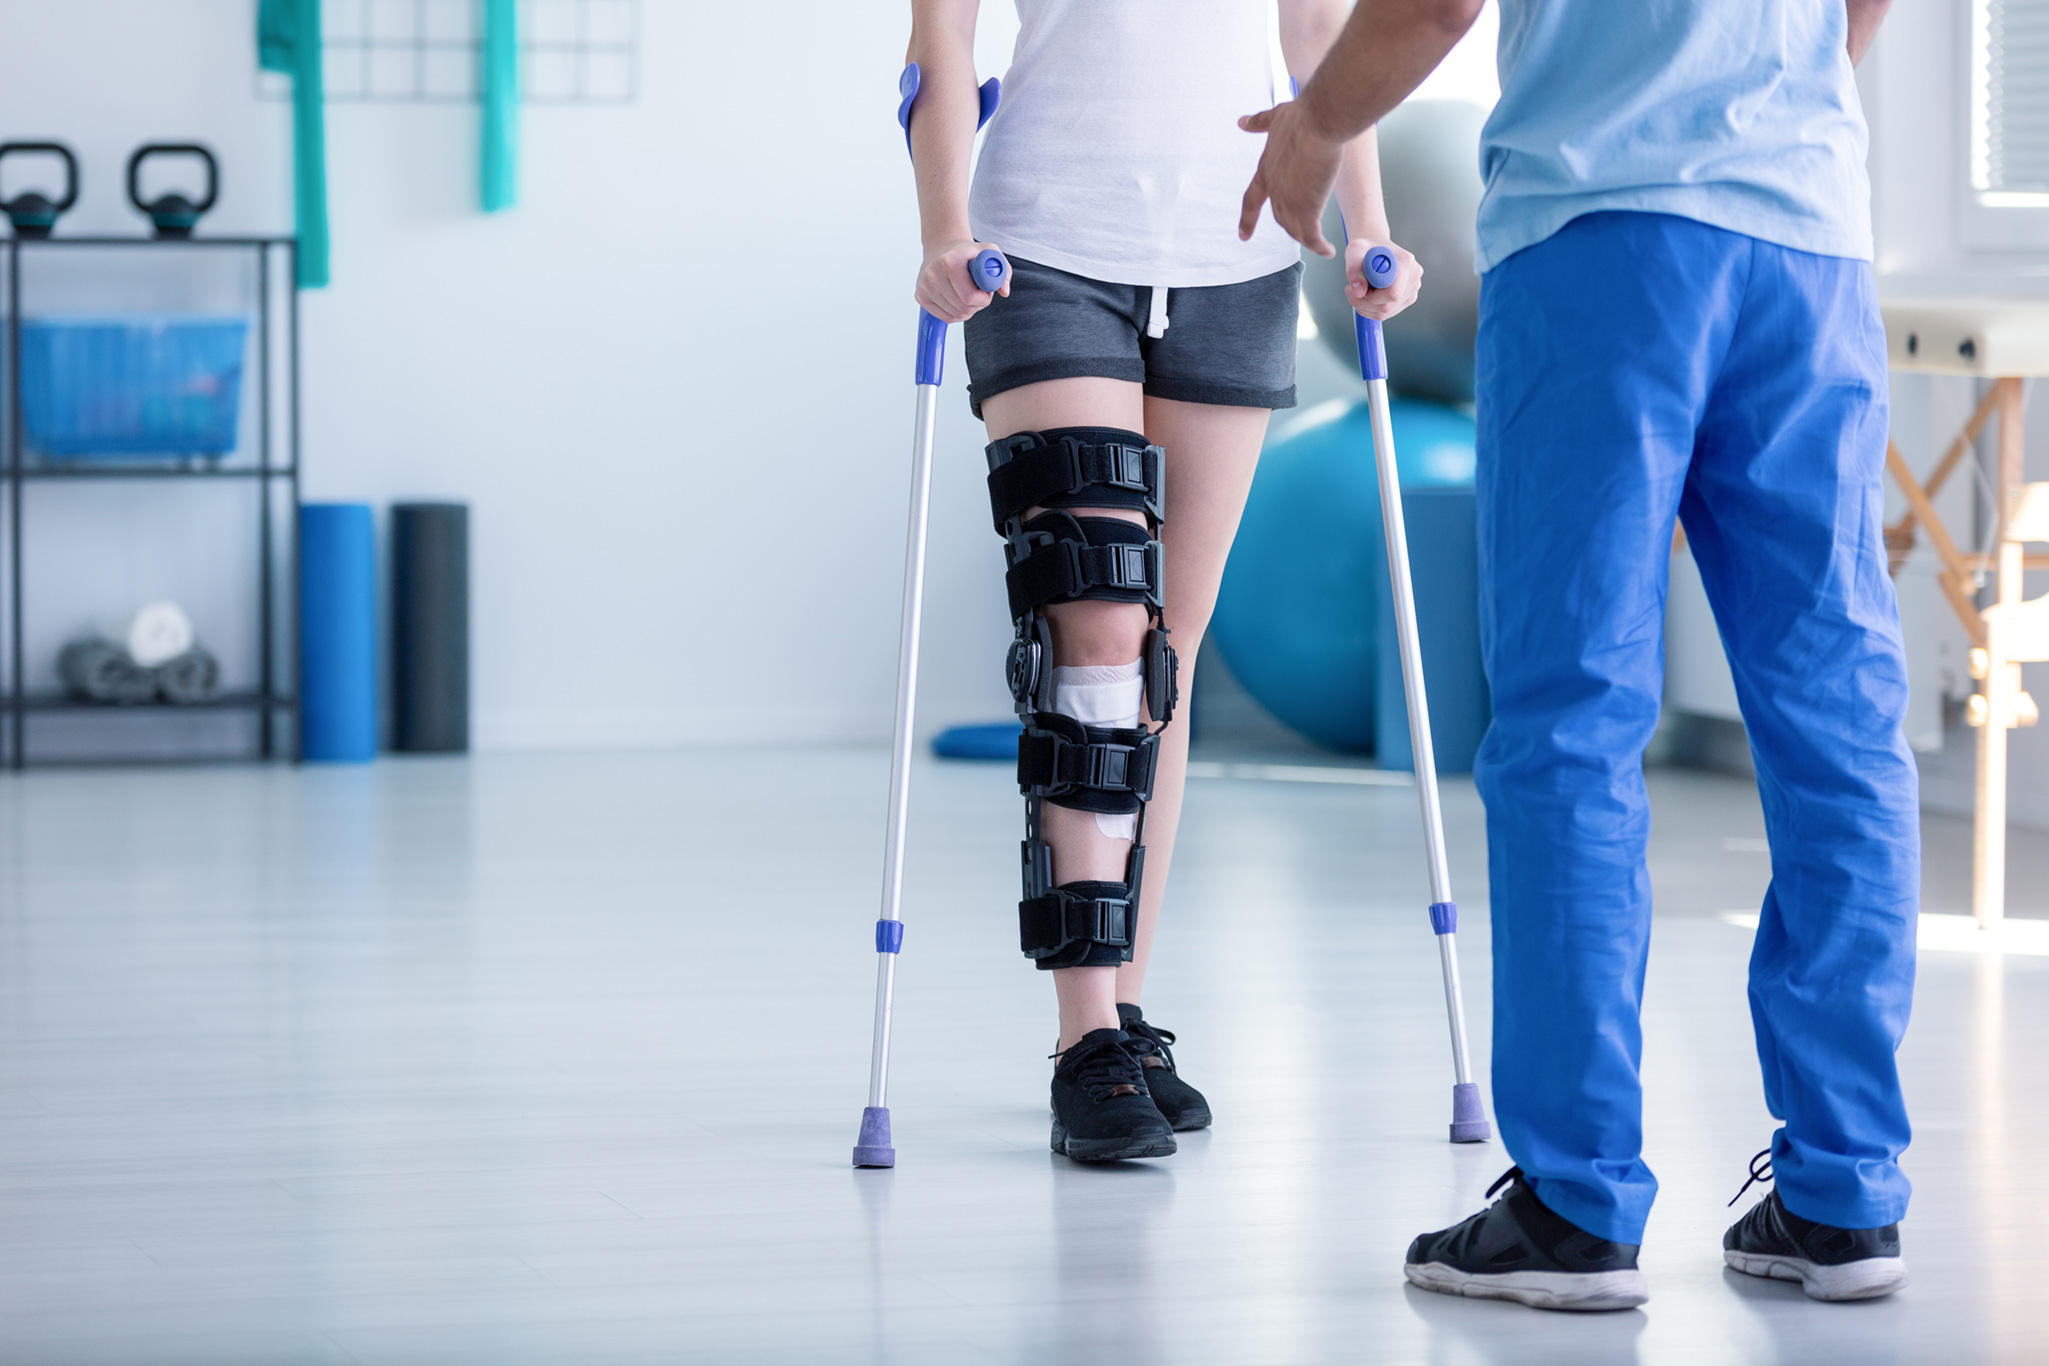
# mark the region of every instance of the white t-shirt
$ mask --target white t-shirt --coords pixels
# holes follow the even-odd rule
[[[970,224],[977,238],[1031,261],[1110,283],[1182,288],[1238,283],[1283,270],[1300,259],[1297,245],[1264,210],[1251,242],[1236,237],[1241,202],[1265,139],[1238,129],[1236,119],[1274,104],[1274,67],[1268,31],[1272,0],[1016,0],[1021,25],[1011,68],[1003,77],[1001,105],[989,124],[970,194]]]

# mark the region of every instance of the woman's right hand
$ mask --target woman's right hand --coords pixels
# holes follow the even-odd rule
[[[960,324],[988,305],[994,296],[976,285],[970,272],[970,264],[975,255],[988,245],[968,239],[929,250],[917,280],[915,299],[922,309],[948,324]],[[1007,282],[998,292],[1007,297],[1011,289]]]

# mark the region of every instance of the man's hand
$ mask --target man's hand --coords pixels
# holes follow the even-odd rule
[[[1338,172],[1344,140],[1330,138],[1315,127],[1304,102],[1297,100],[1239,119],[1239,126],[1247,132],[1267,133],[1267,141],[1254,176],[1244,196],[1239,227],[1240,240],[1250,240],[1263,204],[1271,201],[1274,218],[1289,235],[1319,256],[1330,257],[1337,253],[1321,232],[1321,216]]]
[[[928,252],[914,290],[916,301],[926,312],[949,324],[962,323],[990,303],[994,295],[975,284],[970,268],[971,260],[986,244],[965,240],[934,248]],[[1007,282],[998,293],[1008,298],[1011,286]]]

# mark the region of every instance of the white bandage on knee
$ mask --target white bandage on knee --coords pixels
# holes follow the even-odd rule
[[[1131,729],[1139,725],[1143,693],[1142,662],[1135,660],[1126,666],[1056,666],[1053,671],[1053,710],[1088,725]],[[1134,839],[1136,832],[1136,814],[1095,814],[1099,831],[1108,838]]]

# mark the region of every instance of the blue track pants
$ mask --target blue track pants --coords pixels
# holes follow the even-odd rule
[[[1657,1183],[1641,1157],[1640,1008],[1652,914],[1645,858],[1649,816],[1640,762],[1661,710],[1664,613],[1675,515],[1683,521],[1724,639],[1755,759],[1773,864],[1750,965],[1749,998],[1768,1107],[1784,1123],[1772,1142],[1779,1194],[1797,1215],[1841,1227],[1879,1227],[1904,1214],[1910,1185],[1896,1163],[1910,1136],[1894,1059],[1911,1007],[1919,878],[1917,770],[1901,734],[1908,690],[1881,529],[1887,398],[1885,346],[1868,264],[1806,254],[1669,215],[1591,214],[1500,264],[1483,278],[1478,344],[1478,492],[1483,646],[1495,713],[1475,768],[1488,816],[1494,964],[1493,1093],[1503,1140],[1544,1203],[1588,1232],[1640,1244]]]

